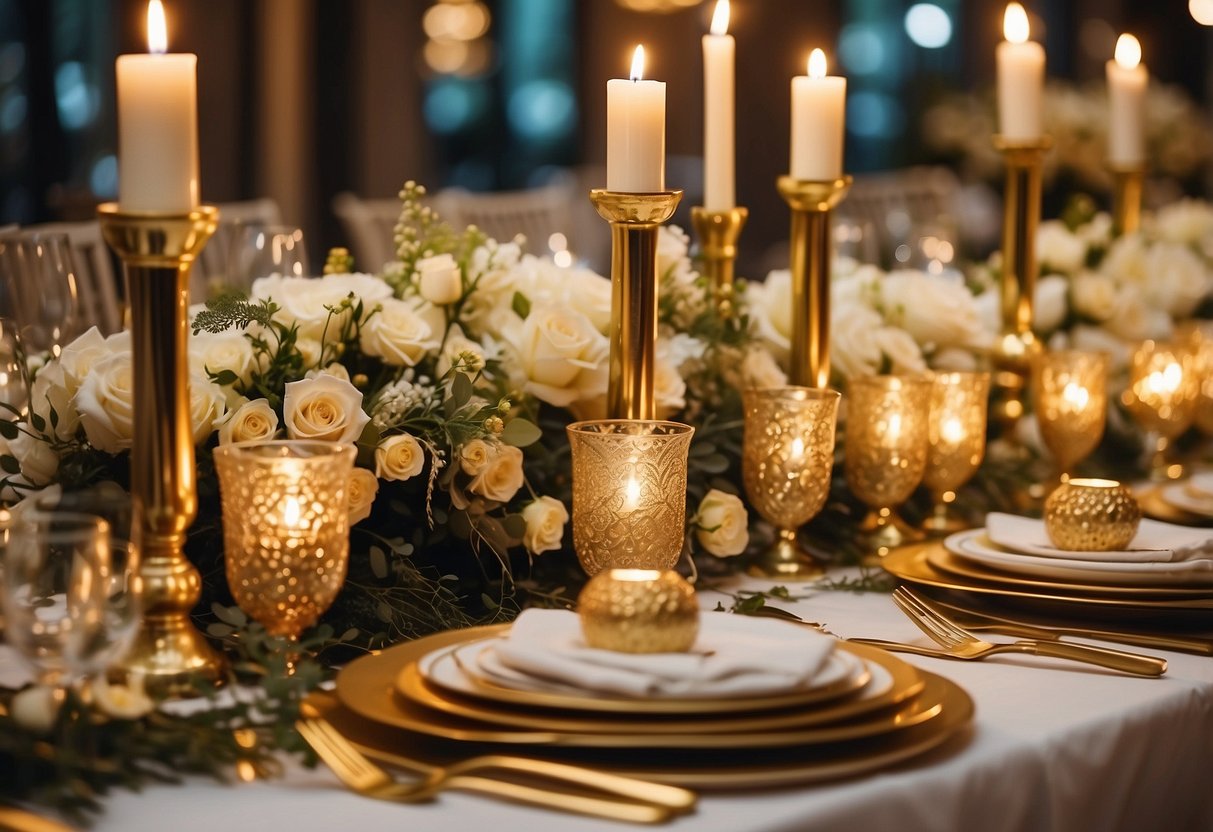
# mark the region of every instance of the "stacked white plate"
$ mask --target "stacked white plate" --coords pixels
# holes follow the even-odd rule
[[[1159,498],[1168,505],[1199,518],[1213,519],[1213,472],[1202,472],[1194,475],[1187,479],[1164,485],[1158,489]]]

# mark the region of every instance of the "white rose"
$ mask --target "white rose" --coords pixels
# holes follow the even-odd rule
[[[301,338],[296,339],[295,348],[302,358],[302,366],[310,372],[317,367],[322,357],[323,351],[323,345],[319,340],[310,338]]]
[[[79,416],[72,402],[72,397],[79,386],[71,383],[58,359],[53,359],[39,369],[31,385],[29,409],[46,422],[41,433],[48,436],[53,435],[60,439],[69,439],[75,434],[79,424]]]
[[[791,273],[787,270],[776,270],[769,273],[764,282],[747,282],[747,302],[760,339],[769,345],[775,358],[780,361],[786,360],[790,349],[792,325],[791,294]]]
[[[38,734],[48,734],[54,725],[64,698],[63,691],[49,686],[35,685],[23,689],[14,696],[10,704],[10,713],[14,721],[23,727]]]
[[[485,470],[494,454],[492,445],[481,439],[473,439],[463,445],[459,450],[459,459],[462,470],[470,476],[476,477]]]
[[[1114,313],[1105,321],[1104,326],[1109,332],[1127,341],[1138,341],[1149,337],[1152,323],[1150,311],[1142,296],[1141,290],[1136,285],[1121,285],[1116,300]]]
[[[379,482],[374,473],[364,468],[355,467],[348,483],[348,512],[349,522],[351,526],[369,517],[375,499],[379,488]]]
[[[67,387],[70,393],[74,394],[93,366],[112,351],[123,347],[102,337],[97,327],[93,326],[88,330],[63,348],[58,359],[66,379]],[[129,343],[125,348],[129,350]]]
[[[688,255],[690,243],[690,239],[686,232],[677,226],[671,225],[661,225],[659,229],[657,251],[657,272],[659,277],[671,272],[678,273],[685,273],[690,271],[691,267]]]
[[[769,351],[760,346],[752,346],[746,351],[741,364],[741,375],[742,383],[745,388],[768,388],[786,386],[788,377],[778,365]]]
[[[21,431],[16,438],[8,442],[8,451],[18,462],[22,477],[28,485],[41,486],[48,484],[53,480],[59,468],[60,458],[53,448],[46,442]]]
[[[1042,278],[1037,282],[1035,289],[1034,314],[1033,329],[1042,333],[1052,332],[1064,322],[1067,314],[1067,299],[1069,291],[1069,280],[1059,275],[1050,275]]]
[[[90,444],[105,453],[116,454],[131,447],[133,434],[133,379],[130,352],[116,352],[98,361],[83,381],[73,400]]]
[[[422,447],[415,437],[406,433],[389,436],[382,440],[375,451],[376,474],[379,478],[390,481],[406,480],[421,473],[425,459]]]
[[[906,331],[923,347],[930,349],[952,346],[984,346],[989,340],[973,296],[963,282],[908,270],[890,272],[879,284],[877,291],[887,322]]]
[[[205,441],[222,421],[227,414],[228,390],[212,382],[201,372],[191,371],[189,381],[190,417],[194,443],[199,444]]]
[[[529,504],[522,510],[522,517],[527,522],[523,540],[526,550],[532,554],[559,549],[562,541],[564,527],[569,519],[569,513],[561,501],[549,496],[543,496]]]
[[[496,445],[484,469],[469,483],[469,490],[491,500],[504,503],[509,501],[521,487],[524,481],[523,466],[523,453],[518,447],[505,445]]]
[[[449,253],[417,260],[416,269],[418,276],[418,286],[421,296],[431,303],[439,306],[451,304],[459,300],[463,293],[461,272],[458,264]]]
[[[610,279],[584,268],[563,269],[563,286],[567,303],[572,309],[585,315],[599,332],[605,334],[609,331],[612,299],[612,287]]]
[[[748,544],[748,516],[745,506],[739,497],[713,488],[705,495],[698,508],[696,524],[696,538],[706,551],[719,557],[729,557],[741,554]]]
[[[883,321],[876,311],[857,303],[835,307],[830,332],[830,351],[833,368],[844,378],[871,375],[879,371],[882,360],[882,351],[875,334],[883,327]]]
[[[1092,272],[1082,272],[1073,279],[1070,289],[1071,303],[1076,313],[1095,321],[1106,321],[1116,310],[1117,288],[1113,280],[1103,275]]]
[[[597,390],[605,373],[608,356],[608,341],[584,315],[574,311],[545,306],[532,308],[526,320],[509,328],[505,335],[514,352],[523,390],[550,404],[565,407]]]
[[[1203,201],[1192,199],[1184,199],[1171,203],[1158,210],[1151,227],[1160,238],[1167,241],[1206,249],[1213,234],[1213,206]]]
[[[362,328],[361,337],[362,350],[369,355],[381,357],[388,365],[410,367],[415,365],[428,351],[437,348],[442,328],[437,329],[407,301],[388,299],[381,302],[379,311],[370,318]]]
[[[978,369],[976,355],[971,351],[956,347],[950,347],[932,354],[930,364],[932,368],[944,371],[974,372]]]
[[[305,378],[311,379],[323,375],[330,376],[348,382],[352,381],[348,370],[344,365],[334,362],[322,368],[317,367],[307,371]]]
[[[1038,260],[1043,270],[1069,275],[1078,271],[1085,265],[1087,254],[1087,243],[1070,231],[1064,223],[1058,220],[1050,220],[1040,223],[1037,234],[1037,244]]]
[[[227,331],[219,333],[210,333],[202,332],[192,336],[189,341],[189,362],[191,369],[196,370],[204,376],[227,371],[234,373],[239,384],[248,384],[256,367],[256,359],[252,345],[242,332],[234,331]]]
[[[322,279],[273,276],[260,278],[254,281],[250,294],[252,300],[273,299],[280,308],[274,319],[286,324],[296,324],[299,337],[318,341],[325,337],[333,340],[349,315],[349,311],[333,316],[327,307],[337,307],[351,294],[364,305],[364,314],[368,314],[379,302],[392,297],[392,289],[380,278],[365,274],[328,275]]]
[[[288,436],[293,439],[307,439],[348,443],[356,442],[370,418],[362,409],[363,394],[348,382],[326,375],[286,384],[283,405],[283,416]]]
[[[891,374],[916,374],[924,372],[927,368],[922,352],[914,338],[907,332],[899,328],[885,326],[874,333],[874,338],[882,354],[882,363],[887,361]]]
[[[267,400],[262,398],[244,402],[237,408],[229,413],[219,426],[219,444],[224,445],[237,442],[271,440],[279,428],[279,418]]]
[[[1213,289],[1213,279],[1199,257],[1189,247],[1174,243],[1159,243],[1149,249],[1146,256],[1148,270],[1151,278],[1145,285],[1146,300],[1154,307],[1164,311],[1174,318],[1188,318],[1200,303]]]
[[[439,378],[446,375],[464,353],[471,355],[474,367],[464,367],[469,371],[476,371],[484,368],[488,357],[496,358],[496,350],[489,346],[467,338],[459,325],[455,324],[451,327],[443,344],[437,362],[436,371]]]
[[[89,691],[93,701],[100,710],[112,718],[127,720],[137,720],[154,711],[157,703],[146,693],[142,677],[132,673],[130,685],[112,684],[105,678],[105,673],[101,673],[89,681]]]

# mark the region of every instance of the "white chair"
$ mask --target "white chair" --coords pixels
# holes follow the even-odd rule
[[[574,188],[573,183],[562,179],[543,187],[520,191],[476,193],[459,188],[444,189],[434,196],[433,204],[438,213],[456,228],[474,225],[494,239],[503,242],[510,241],[520,234],[525,237],[524,250],[537,255],[549,252],[549,237],[555,233],[564,234],[571,248],[575,249],[573,211]]]
[[[398,221],[401,210],[400,200],[393,198],[364,199],[350,192],[343,192],[336,195],[332,204],[333,212],[341,224],[348,240],[348,246],[355,259],[356,267],[359,271],[377,272],[389,261],[395,259],[394,229]]]
[[[70,242],[77,271],[76,282],[82,331],[95,324],[104,335],[116,332],[123,327],[125,311],[124,293],[119,290],[120,282],[115,271],[113,256],[103,240],[98,220],[69,223],[50,223],[28,226],[21,230],[31,233],[65,234]]]

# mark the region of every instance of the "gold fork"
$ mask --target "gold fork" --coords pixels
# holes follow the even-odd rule
[[[586,770],[551,762],[489,755],[467,759],[445,767],[433,767],[425,778],[411,782],[400,782],[367,758],[325,720],[318,718],[300,719],[295,725],[301,735],[346,786],[362,796],[400,802],[425,802],[445,788],[460,789],[495,795],[511,801],[610,819],[642,823],[660,823],[695,807],[695,794],[680,788],[634,780],[600,772],[592,772],[596,779],[587,785],[624,794],[638,782],[666,802],[659,804],[636,797],[632,799],[611,799],[546,790],[512,782],[479,776],[482,772],[510,770],[533,775],[545,773],[568,780],[566,769],[582,773]],[[551,766],[551,773],[540,769]]]
[[[974,660],[998,653],[1016,652],[1079,661],[1136,675],[1156,677],[1163,675],[1168,665],[1163,659],[1113,649],[1053,641],[1020,640],[1012,643],[989,643],[954,623],[928,602],[904,587],[898,587],[893,594],[893,600],[923,632],[940,645],[949,657],[965,660]]]

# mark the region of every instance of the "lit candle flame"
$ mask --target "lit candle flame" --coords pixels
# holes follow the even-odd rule
[[[623,511],[629,513],[636,510],[639,506],[640,502],[640,486],[634,477],[629,477],[625,487],[625,499]]]
[[[710,31],[712,35],[723,35],[727,34],[730,16],[730,5],[729,0],[717,0],[710,26]]]
[[[1007,5],[1004,15],[1004,36],[1007,41],[1018,44],[1027,42],[1029,35],[1029,21],[1024,7],[1019,2],[1012,2]]]
[[[900,439],[900,435],[902,427],[902,419],[900,413],[892,413],[888,418],[884,436],[890,445],[895,445]]]
[[[294,528],[298,526],[301,518],[301,508],[298,500],[294,497],[288,497],[286,500],[283,515],[283,525],[289,528]]]
[[[803,458],[805,445],[803,439],[799,437],[794,438],[790,448],[790,454],[795,461]]]
[[[161,0],[149,0],[147,12],[147,35],[149,52],[153,54],[163,54],[167,52],[167,30],[164,7]]]
[[[1142,52],[1140,44],[1136,37],[1127,33],[1119,35],[1115,49],[1115,61],[1123,69],[1135,69],[1139,64],[1142,57]]]
[[[1090,399],[1090,393],[1086,388],[1074,382],[1068,382],[1063,389],[1062,393],[1062,397],[1066,402],[1072,406],[1072,410],[1077,411],[1085,409]]]
[[[952,445],[959,445],[966,437],[966,432],[961,420],[955,417],[946,419],[941,427],[940,437],[943,442]]]
[[[644,64],[645,62],[643,45],[638,45],[634,52],[631,68],[630,77],[631,81],[638,81],[643,78]]]
[[[826,77],[827,71],[827,66],[825,54],[819,47],[812,50],[808,62],[808,77],[818,79]]]

